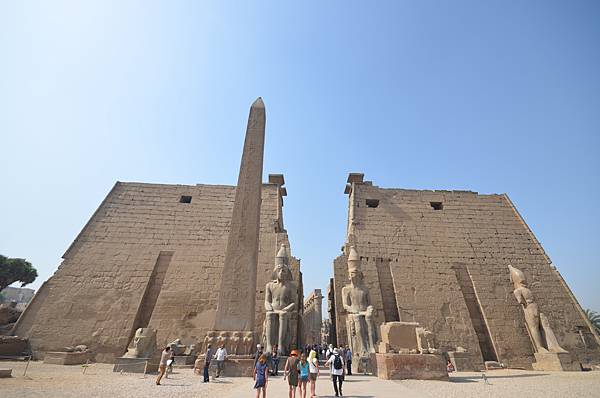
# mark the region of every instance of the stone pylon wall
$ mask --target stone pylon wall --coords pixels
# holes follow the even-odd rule
[[[200,185],[167,185],[118,182],[105,199],[68,250],[60,267],[41,289],[31,305],[20,319],[13,333],[30,338],[33,349],[39,352],[59,350],[68,345],[85,344],[97,353],[97,361],[108,361],[123,354],[135,328],[148,319],[149,327],[157,329],[157,343],[161,345],[180,337],[185,345],[202,342],[207,331],[213,326],[235,191],[234,186]],[[260,229],[260,246],[257,285],[257,313],[255,331],[260,337],[264,315],[264,285],[271,276],[278,241],[287,241],[287,234],[278,230],[281,201],[276,184],[263,184]],[[181,195],[192,196],[191,203],[180,203]],[[299,264],[295,264],[294,277],[300,278]]]
[[[360,255],[367,285],[380,322],[396,315],[391,309],[395,304],[400,320],[419,322],[434,332],[441,349],[445,351],[463,347],[481,361],[492,355],[510,366],[532,367],[533,349],[526,330],[523,313],[513,295],[507,265],[512,264],[524,272],[541,311],[547,315],[561,345],[585,363],[600,361],[600,351],[596,338],[579,310],[579,306],[537,241],[506,195],[482,195],[466,191],[428,191],[379,188],[366,182],[353,184],[349,213],[352,218],[355,244]],[[335,288],[337,294],[347,282],[346,258],[341,256],[334,261]],[[338,341],[346,338],[341,329],[345,323],[340,297],[336,294]],[[394,295],[389,294],[389,285],[393,286]],[[442,209],[435,210],[436,203],[441,203]]]

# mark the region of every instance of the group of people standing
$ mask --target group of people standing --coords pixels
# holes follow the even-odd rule
[[[343,396],[342,388],[345,375],[352,375],[352,353],[350,349],[343,346],[335,348],[331,345],[325,347],[314,345],[304,347],[304,350],[292,350],[284,366],[284,380],[287,380],[289,388],[289,398],[296,398],[296,393],[299,388],[299,398],[306,398],[308,385],[310,385],[310,398],[315,397],[316,385],[320,373],[319,360],[330,370],[335,396]],[[280,358],[277,345],[273,346],[272,351],[265,353],[260,343],[254,356],[254,367],[253,378],[257,398],[261,395],[266,398],[269,376],[278,376]],[[216,363],[216,371],[215,378],[219,378],[223,372],[224,364],[228,354],[223,344],[214,353],[209,343],[203,361],[203,369],[204,383],[209,382],[209,368],[213,359]],[[159,385],[169,365],[169,360],[173,360],[170,347],[166,347],[162,352],[159,367],[159,374],[155,384]],[[200,373],[198,362],[195,367],[195,372]]]
[[[346,374],[351,375],[351,369],[352,353],[350,349],[342,347],[335,349],[331,344],[326,350],[315,346],[308,346],[303,350],[292,350],[284,366],[284,378],[288,383],[289,398],[295,398],[298,389],[300,398],[306,398],[308,385],[310,385],[310,398],[315,397],[316,385],[320,373],[319,360],[319,352],[324,361],[324,366],[330,368],[331,376],[336,397],[343,396],[342,387]],[[268,355],[262,352],[262,347],[258,344],[255,358],[254,379],[257,398],[261,395],[265,398],[267,389],[269,375],[277,375],[279,359],[276,348],[274,348],[274,354]],[[272,358],[276,358],[275,363]]]

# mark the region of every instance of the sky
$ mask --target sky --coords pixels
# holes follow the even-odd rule
[[[269,173],[284,173],[288,191],[283,214],[294,256],[301,258],[305,290],[326,288],[334,260],[344,242],[348,200],[343,191],[348,172],[361,172],[378,187],[470,190],[482,193],[508,193],[583,307],[600,310],[599,225],[600,113],[600,3],[596,1],[254,1],[0,1],[0,239],[0,254],[29,259],[40,273],[32,287],[37,288],[58,268],[62,255],[117,180],[180,184],[236,184],[249,106],[260,95],[267,109],[264,180]]]

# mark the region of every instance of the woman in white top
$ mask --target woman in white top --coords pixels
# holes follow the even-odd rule
[[[315,350],[311,350],[309,356],[308,360],[309,364],[309,368],[310,390],[311,390],[310,395],[311,398],[315,397],[316,382],[320,372],[318,364],[317,354]]]

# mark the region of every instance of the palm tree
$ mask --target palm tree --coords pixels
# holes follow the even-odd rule
[[[600,314],[595,311],[589,310],[591,309],[586,309],[584,312],[591,323],[594,327],[596,331],[596,332],[600,334]]]

